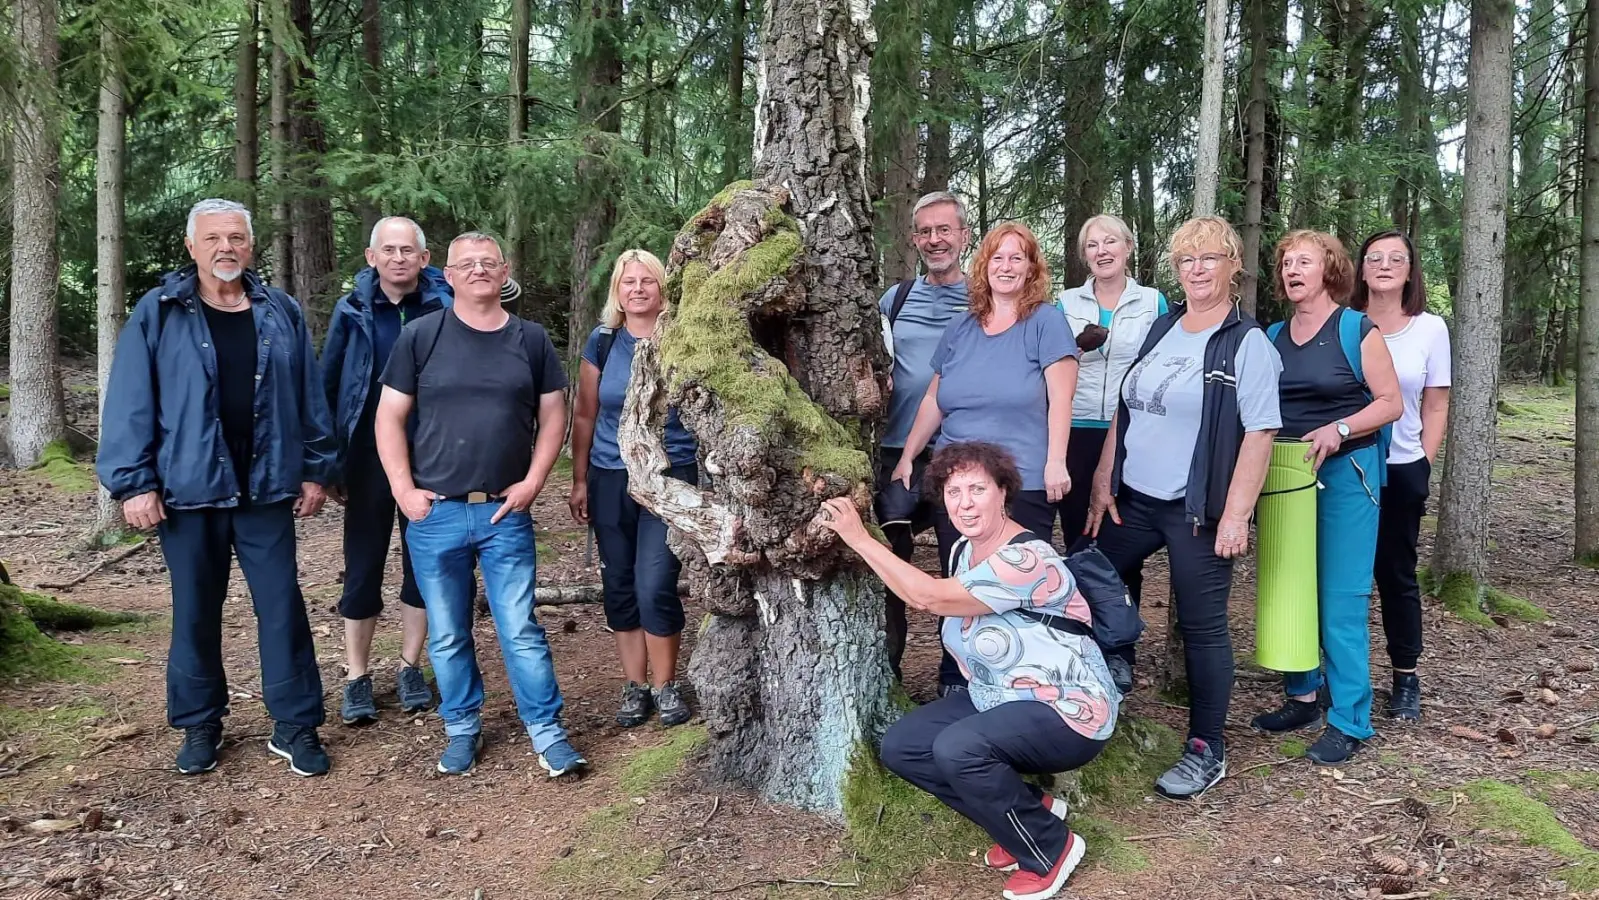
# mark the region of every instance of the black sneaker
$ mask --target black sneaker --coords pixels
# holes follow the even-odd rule
[[[1421,717],[1419,676],[1414,672],[1394,672],[1392,692],[1385,713],[1388,718],[1418,723]]]
[[[1226,764],[1223,755],[1206,741],[1196,738],[1189,738],[1184,753],[1180,760],[1157,780],[1155,786],[1157,793],[1169,799],[1186,800],[1199,796],[1226,776]]]
[[[1306,757],[1318,766],[1335,766],[1344,764],[1354,757],[1362,745],[1362,741],[1344,734],[1337,727],[1329,725],[1318,740],[1306,751]]]
[[[185,728],[184,739],[176,758],[176,767],[179,773],[185,775],[195,775],[211,771],[217,766],[219,749],[222,744],[222,726],[220,722],[207,722]]]
[[[304,777],[309,777],[326,774],[330,768],[330,760],[322,746],[315,728],[275,723],[273,734],[268,743],[268,747],[271,752],[289,761],[290,769],[294,774]]]
[[[378,719],[378,712],[374,701],[372,678],[370,674],[366,674],[348,682],[344,685],[341,709],[341,717],[344,725],[362,725],[374,722]]]
[[[1133,668],[1126,660],[1119,656],[1110,655],[1105,658],[1114,685],[1123,696],[1130,694],[1134,686]]]
[[[398,676],[396,690],[403,712],[410,714],[432,709],[434,703],[434,697],[422,670],[417,666],[403,665]]]
[[[654,703],[660,714],[661,721],[664,726],[671,727],[683,724],[692,717],[692,710],[682,696],[677,682],[666,682],[654,695]]]
[[[646,722],[652,710],[653,705],[649,688],[634,681],[628,681],[622,691],[622,701],[616,716],[616,721],[621,727],[628,728],[640,726]]]
[[[1273,733],[1281,733],[1323,725],[1324,717],[1318,701],[1304,701],[1288,698],[1282,707],[1275,711],[1257,716],[1251,722],[1251,726],[1257,730]]]

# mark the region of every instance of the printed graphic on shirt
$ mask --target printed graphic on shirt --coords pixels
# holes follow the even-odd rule
[[[1129,372],[1126,393],[1128,408],[1163,417],[1168,413],[1163,400],[1172,384],[1185,373],[1197,365],[1197,359],[1192,356],[1160,356],[1160,369],[1165,374],[1147,401],[1143,399],[1139,391],[1140,379],[1146,377],[1146,372],[1156,360],[1158,355],[1153,353],[1145,356]],[[1147,376],[1151,379],[1161,377],[1159,373]]]

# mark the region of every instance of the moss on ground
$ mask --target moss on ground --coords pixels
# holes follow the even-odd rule
[[[749,427],[770,440],[786,435],[798,451],[800,466],[817,473],[832,472],[852,481],[864,481],[870,474],[870,459],[847,430],[806,395],[781,361],[773,360],[753,339],[741,298],[792,272],[804,250],[796,221],[780,213],[770,216],[771,231],[741,257],[713,273],[704,260],[690,260],[669,285],[679,299],[660,343],[661,362],[673,386],[694,380],[712,391],[723,405],[729,427]],[[751,185],[732,184],[712,201],[712,207],[725,206],[735,192]],[[703,213],[684,227],[687,232],[699,230]]]
[[[932,796],[887,771],[868,747],[857,746],[844,787],[843,808],[849,846],[856,854],[862,886],[873,889],[901,886],[935,859],[965,860],[971,851],[984,852],[992,841],[980,829]]]
[[[1485,628],[1492,628],[1495,624],[1486,611],[1486,592],[1483,586],[1467,573],[1456,573],[1449,575],[1440,583],[1429,572],[1424,585],[1427,593],[1437,597],[1446,609],[1462,620]]]
[[[1542,608],[1523,598],[1512,595],[1489,586],[1484,592],[1484,598],[1488,609],[1493,612],[1528,623],[1542,623],[1550,620],[1550,615]]]
[[[1561,771],[1533,769],[1525,773],[1529,780],[1541,786],[1593,792],[1599,792],[1599,772],[1583,771]]]
[[[144,617],[139,614],[104,610],[77,604],[63,602],[50,597],[21,590],[13,585],[0,585],[0,600],[16,603],[21,606],[28,616],[39,628],[49,630],[79,631],[141,622]]]
[[[72,493],[83,493],[96,491],[97,481],[92,469],[88,465],[78,462],[65,441],[54,441],[47,445],[32,469],[37,472],[55,489]]]
[[[657,874],[667,861],[661,848],[646,846],[634,838],[631,818],[635,807],[629,802],[620,802],[594,811],[580,824],[573,836],[572,853],[552,862],[545,872],[552,883],[559,883],[567,890],[589,888],[623,896],[644,896],[645,879]]]
[[[96,683],[108,679],[109,667],[102,662],[111,657],[139,658],[144,654],[124,647],[109,645],[68,646],[45,634],[40,627],[65,630],[80,630],[105,626],[120,627],[137,623],[141,617],[124,613],[111,613],[73,604],[68,604],[22,590],[13,585],[0,584],[0,678],[20,677],[39,682]]]
[[[24,756],[46,754],[61,759],[75,759],[91,736],[87,732],[88,727],[106,716],[106,710],[96,703],[79,700],[67,704],[43,709],[0,706],[0,743],[22,745]]]
[[[1585,845],[1560,823],[1548,805],[1534,798],[1518,787],[1493,779],[1483,779],[1466,784],[1463,789],[1476,805],[1473,814],[1484,827],[1515,834],[1522,843],[1548,850],[1570,864],[1556,873],[1575,891],[1599,889],[1599,853]]]
[[[1295,738],[1289,738],[1279,743],[1278,752],[1286,759],[1297,759],[1304,758],[1308,750],[1308,746],[1305,741]]]
[[[643,795],[683,769],[687,759],[706,743],[708,736],[704,726],[678,726],[668,731],[666,740],[659,745],[641,750],[628,762],[619,779],[620,789],[630,797]]]
[[[1095,759],[1075,773],[1080,795],[1073,807],[1114,811],[1131,806],[1150,794],[1153,783],[1182,756],[1184,742],[1177,732],[1153,719],[1124,715],[1118,721],[1116,731],[1104,749]]]

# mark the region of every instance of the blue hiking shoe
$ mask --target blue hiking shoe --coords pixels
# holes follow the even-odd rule
[[[467,735],[457,735],[449,737],[449,742],[437,765],[437,771],[444,774],[465,774],[473,767],[484,745],[482,733]]]
[[[539,754],[540,765],[548,772],[550,777],[557,777],[580,770],[588,765],[587,760],[572,747],[569,742],[563,739],[552,744]]]
[[[410,714],[432,709],[434,702],[434,696],[421,669],[415,666],[406,665],[401,668],[397,683],[397,694],[403,711]]]
[[[369,724],[377,720],[378,714],[373,694],[372,675],[367,674],[345,683],[341,708],[341,717],[344,725],[356,725]]]
[[[268,751],[289,761],[289,768],[293,774],[303,777],[312,777],[327,774],[330,768],[330,760],[321,743],[315,728],[307,726],[296,726],[281,722],[275,723],[273,733],[268,742]]]

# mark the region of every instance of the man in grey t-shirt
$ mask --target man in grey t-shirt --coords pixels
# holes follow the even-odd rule
[[[877,516],[897,556],[910,561],[914,548],[914,533],[931,527],[930,501],[910,494],[889,477],[901,454],[919,406],[932,379],[931,359],[949,323],[967,310],[967,287],[960,261],[972,238],[963,203],[950,192],[933,192],[922,197],[914,206],[912,240],[927,274],[889,288],[879,302],[886,340],[894,357],[893,382],[889,414],[878,455]],[[900,678],[907,626],[904,602],[890,592],[887,596],[887,649],[895,676]],[[917,459],[911,485],[918,486],[929,455]]]

